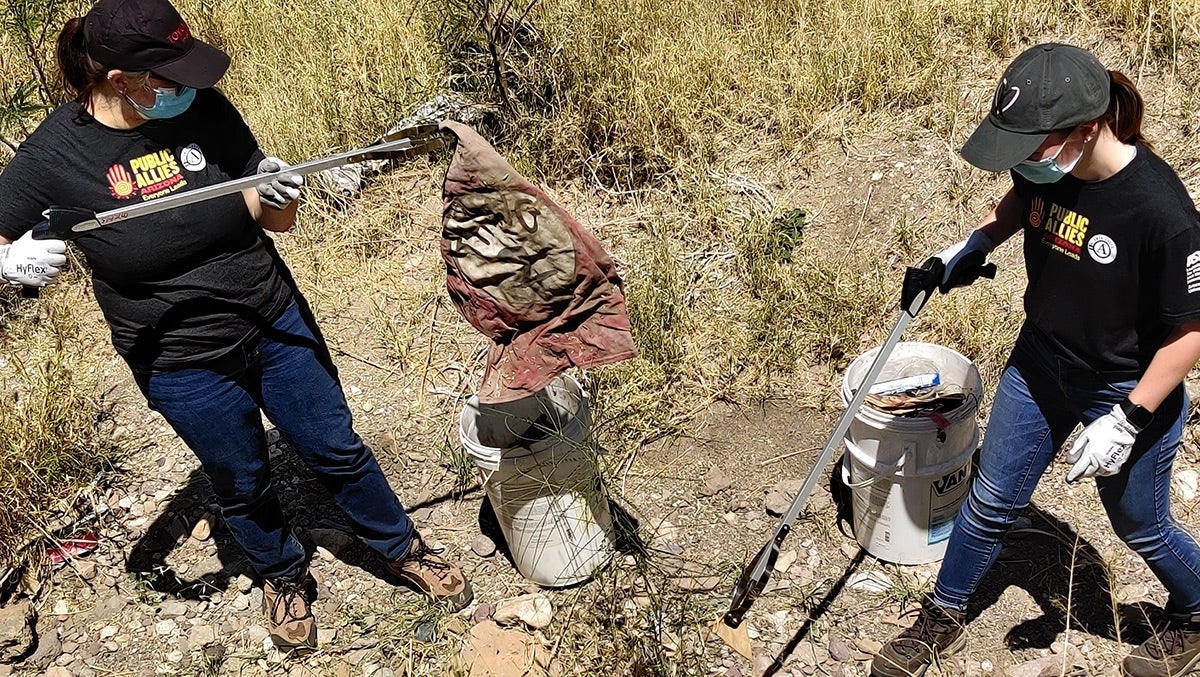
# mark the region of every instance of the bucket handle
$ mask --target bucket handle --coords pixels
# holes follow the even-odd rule
[[[842,478],[843,482],[848,488],[853,489],[868,487],[873,484],[881,477],[894,474],[898,470],[903,468],[907,454],[902,456],[897,462],[891,465],[876,469],[877,471],[874,476],[862,481],[853,483],[849,481],[849,456],[844,457],[842,465]]]

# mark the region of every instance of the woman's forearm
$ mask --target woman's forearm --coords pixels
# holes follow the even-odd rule
[[[1022,229],[1022,206],[1020,198],[1016,195],[1014,190],[1010,188],[994,209],[982,221],[979,228],[991,241],[996,247]]]
[[[1176,328],[1153,357],[1150,365],[1129,396],[1130,401],[1153,412],[1183,380],[1200,358],[1200,321],[1185,324]]]

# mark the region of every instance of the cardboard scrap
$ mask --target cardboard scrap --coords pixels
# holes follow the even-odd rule
[[[748,624],[743,621],[738,628],[731,628],[718,617],[711,626],[715,634],[730,647],[743,657],[749,660],[754,657],[748,632]]]

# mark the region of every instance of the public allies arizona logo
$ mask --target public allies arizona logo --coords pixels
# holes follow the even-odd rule
[[[181,172],[180,164],[169,148],[131,159],[128,164],[118,163],[110,167],[106,174],[111,194],[118,199],[129,199],[140,196],[143,201],[153,199],[176,191],[188,185]]]

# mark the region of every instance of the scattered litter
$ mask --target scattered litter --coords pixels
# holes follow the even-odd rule
[[[751,643],[748,633],[749,623],[741,623],[738,628],[731,628],[718,618],[711,626],[715,634],[732,649],[748,660],[753,658]]]
[[[940,374],[935,371],[921,374],[892,379],[877,383],[869,389],[869,395],[892,395],[904,393],[910,393],[940,385]]]
[[[876,571],[871,571],[854,574],[850,577],[847,584],[853,590],[877,594],[886,592],[895,586],[894,582],[884,573]]]
[[[46,556],[51,565],[58,567],[70,560],[87,554],[95,550],[98,546],[98,536],[94,533],[90,532],[82,536],[63,540],[58,546],[47,550]]]
[[[864,403],[875,409],[896,416],[928,416],[950,412],[963,405],[967,398],[967,394],[961,391],[960,387],[944,384],[936,386],[889,395],[868,394]]]

